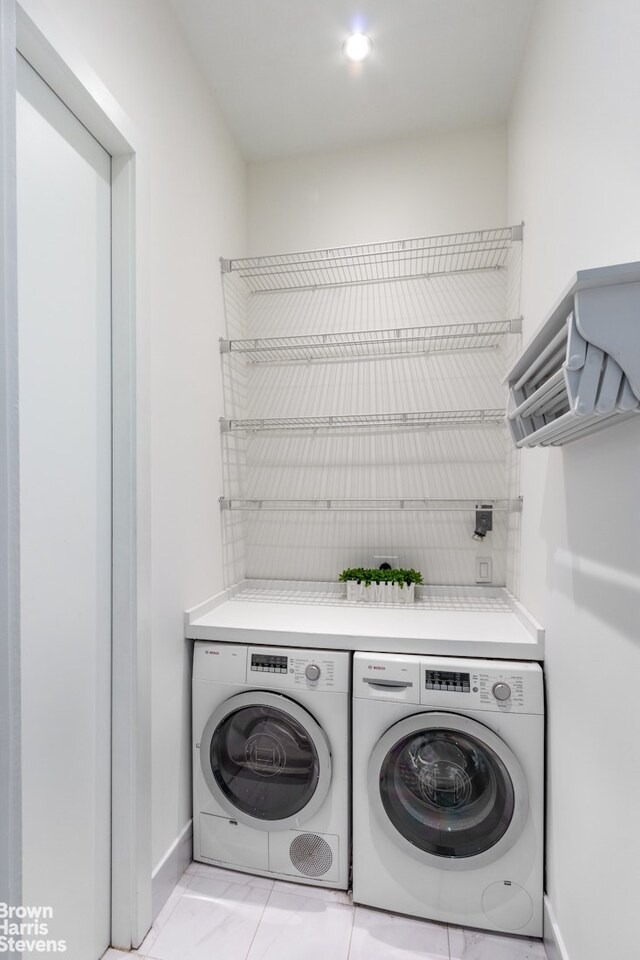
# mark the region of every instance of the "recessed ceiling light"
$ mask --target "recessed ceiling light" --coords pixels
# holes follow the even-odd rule
[[[361,33],[351,33],[344,42],[343,47],[343,53],[346,59],[356,63],[361,62],[367,58],[371,52],[372,48],[372,41],[368,35]]]

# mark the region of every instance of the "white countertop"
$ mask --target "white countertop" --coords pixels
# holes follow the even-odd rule
[[[185,613],[185,636],[190,639],[296,647],[515,659],[541,661],[544,655],[544,631],[515,598],[503,588],[465,587],[426,587],[419,590],[419,599],[412,605],[371,604],[347,602],[342,584],[248,580],[208,600]]]

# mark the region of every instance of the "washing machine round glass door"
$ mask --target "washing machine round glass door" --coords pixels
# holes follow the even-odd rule
[[[524,827],[528,810],[526,780],[520,764],[508,745],[485,725],[465,716],[432,712],[405,718],[386,731],[375,747],[369,764],[369,784],[373,807],[385,831],[408,852],[443,868],[466,869],[492,862],[500,857],[511,847]]]
[[[201,739],[200,749],[201,769],[212,795],[230,816],[253,827],[266,830],[283,829],[300,824],[313,815],[325,799],[331,780],[331,754],[326,734],[309,712],[298,703],[281,694],[257,691],[239,694],[224,702],[209,718]]]

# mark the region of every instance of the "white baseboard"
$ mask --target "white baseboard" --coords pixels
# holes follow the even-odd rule
[[[544,945],[548,960],[569,960],[569,956],[565,946],[554,914],[548,896],[545,894],[543,904],[543,929]]]
[[[152,915],[154,921],[173,890],[192,860],[192,848],[193,824],[190,819],[154,871],[152,877]]]

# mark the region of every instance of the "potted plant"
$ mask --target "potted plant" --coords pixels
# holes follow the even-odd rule
[[[421,573],[411,569],[389,568],[385,569],[347,568],[339,576],[339,580],[347,584],[347,600],[356,601],[399,603],[413,603],[415,599],[415,585],[424,583]]]

